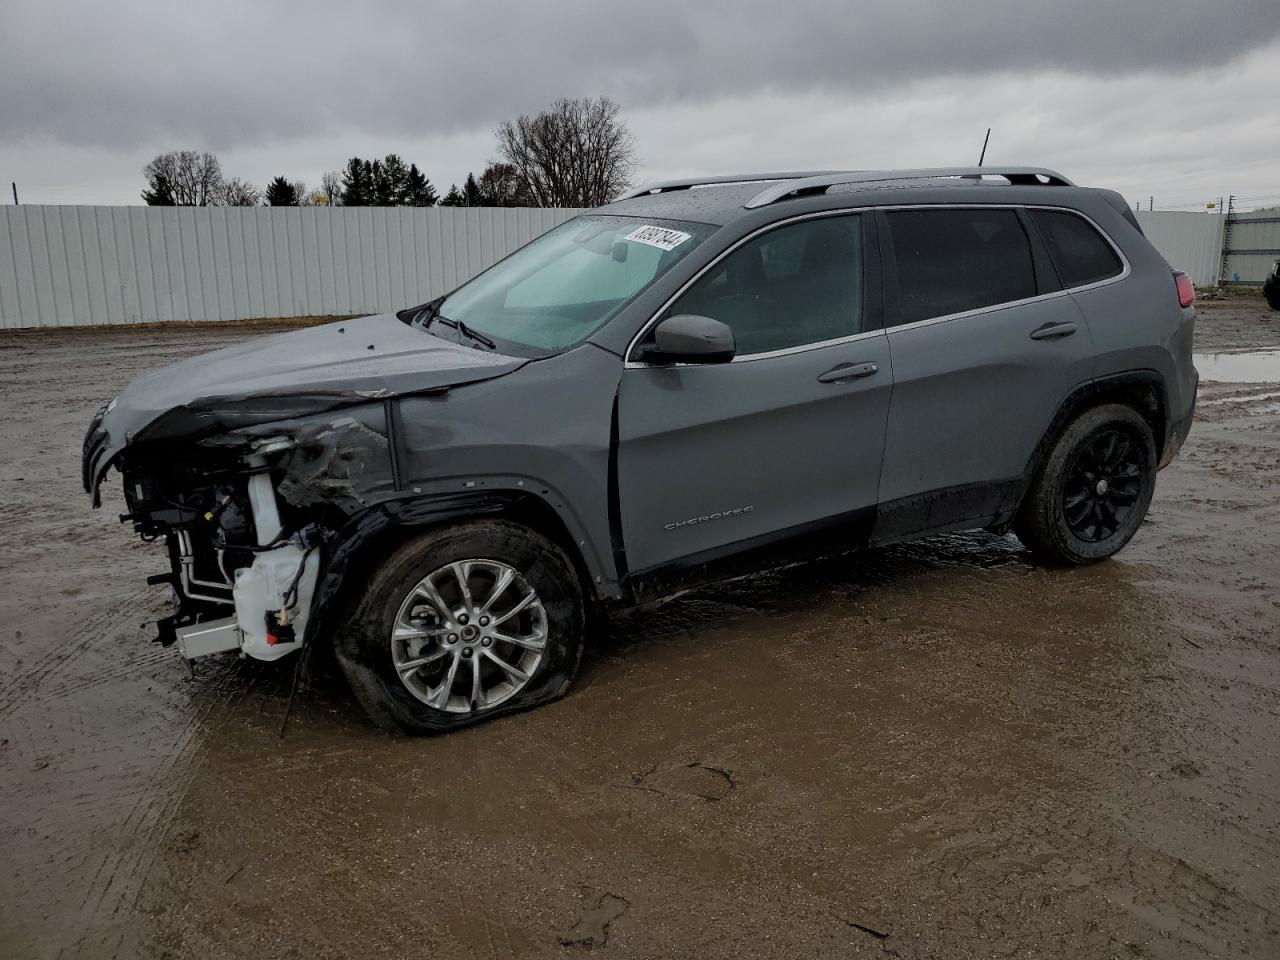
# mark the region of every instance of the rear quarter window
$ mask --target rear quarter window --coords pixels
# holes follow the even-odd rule
[[[1044,240],[1064,287],[1076,287],[1111,278],[1122,273],[1123,265],[1111,246],[1088,221],[1073,212],[1033,209],[1029,212]]]

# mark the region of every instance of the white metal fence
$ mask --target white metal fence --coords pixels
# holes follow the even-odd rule
[[[1224,240],[1224,280],[1231,283],[1259,284],[1264,281],[1275,261],[1280,258],[1280,210],[1273,209],[1234,214],[1228,219],[1227,234]]]
[[[1196,286],[1210,286],[1217,283],[1222,258],[1224,217],[1214,213],[1178,211],[1135,211],[1146,236],[1172,266],[1189,274]]]
[[[224,320],[374,313],[425,301],[454,287],[544,231],[580,212],[569,209],[489,208],[255,208],[0,206],[0,328],[117,324],[172,320]],[[1216,284],[1222,264],[1224,217],[1211,213],[1142,211],[1137,215],[1148,237],[1174,267],[1188,271],[1198,285]],[[1271,258],[1243,253],[1229,262],[1248,271]],[[1276,231],[1275,219],[1248,229]],[[1232,247],[1245,246],[1232,235]]]
[[[170,320],[224,320],[375,313],[422,302],[448,290],[578,211],[569,209],[493,208],[276,208],[27,206],[0,206],[0,328],[118,324]]]

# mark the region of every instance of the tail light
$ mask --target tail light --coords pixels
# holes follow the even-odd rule
[[[1180,306],[1184,308],[1192,306],[1196,298],[1194,286],[1192,280],[1186,273],[1180,272],[1175,272],[1175,282]]]

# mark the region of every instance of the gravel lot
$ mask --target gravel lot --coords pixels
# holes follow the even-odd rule
[[[589,651],[578,685],[562,703],[440,739],[388,737],[365,721],[338,680],[322,678],[299,696],[286,738],[279,738],[290,667],[222,658],[189,674],[174,652],[151,645],[146,622],[164,613],[167,589],[144,584],[164,559],[114,520],[122,505],[115,485],[96,514],[79,488],[79,443],[91,412],[141,370],[272,329],[214,326],[180,329],[58,331],[0,335],[0,515],[3,519],[0,674],[0,957],[568,957],[594,948],[607,957],[1277,957],[1280,946],[1280,353],[1205,362],[1223,382],[1202,383],[1199,417],[1181,457],[1161,476],[1148,523],[1118,559],[1080,571],[1033,568],[1015,538],[979,534],[941,537],[711,588],[615,622]],[[1280,317],[1255,300],[1202,303],[1199,352],[1280,349]]]

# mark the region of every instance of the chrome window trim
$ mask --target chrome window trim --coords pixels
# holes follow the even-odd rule
[[[1109,234],[1090,216],[1073,208],[1050,204],[996,203],[941,203],[882,205],[813,212],[774,221],[742,237],[684,283],[646,322],[631,340],[624,354],[624,369],[667,369],[675,367],[704,366],[709,364],[653,364],[631,358],[637,346],[668,308],[691,286],[740,247],[763,233],[800,221],[835,216],[847,216],[882,211],[886,212],[928,209],[1039,209],[1074,214],[1089,223],[1107,242],[1122,264],[1121,273],[1105,279],[1021,299],[894,326],[887,326],[837,339],[733,358],[730,363],[748,362],[799,353],[872,337],[995,312],[1032,303],[1054,299],[1120,282],[1132,274],[1130,262]]]
[[[1069,296],[1069,292],[1064,289],[1019,300],[1007,302],[957,313],[939,316],[884,328],[886,333],[893,333],[925,327],[949,321],[965,319],[976,316],[998,312],[1003,310],[1038,302],[1051,300]]]

